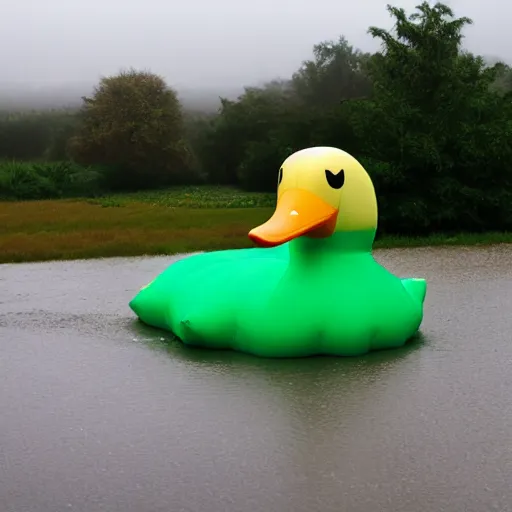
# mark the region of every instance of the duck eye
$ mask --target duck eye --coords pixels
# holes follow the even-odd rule
[[[344,184],[345,178],[345,174],[343,169],[342,169],[336,174],[329,170],[325,170],[325,173],[327,181],[330,187],[334,189],[341,189],[341,188]]]
[[[283,170],[284,169],[280,168],[278,174],[278,186],[279,186],[282,180],[283,176]]]

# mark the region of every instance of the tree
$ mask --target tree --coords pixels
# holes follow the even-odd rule
[[[304,61],[300,69],[293,75],[292,82],[293,89],[306,105],[318,107],[330,107],[339,103],[344,100],[370,96],[371,90],[371,82],[366,71],[366,66],[369,56],[351,46],[343,36],[336,41],[325,41],[313,47],[314,60]]]
[[[458,228],[475,230],[487,225],[490,219],[510,219],[510,207],[506,206],[510,196],[505,187],[510,181],[501,164],[504,154],[510,155],[510,110],[490,88],[496,76],[494,68],[487,68],[483,59],[461,50],[462,29],[472,21],[465,17],[455,18],[451,9],[440,3],[434,5],[424,2],[408,17],[403,9],[387,6],[395,22],[393,33],[373,26],[368,31],[382,42],[382,51],[372,57],[369,67],[374,93],[372,107],[365,111],[362,134],[368,141],[372,157],[394,164],[399,170],[394,183],[388,183],[382,190],[390,207],[400,209],[390,217],[409,224],[414,221],[418,232]],[[486,190],[494,199],[488,202],[484,199]],[[394,228],[400,230],[406,227],[397,222]]]
[[[70,140],[70,154],[81,163],[107,165],[112,171],[112,177],[114,187],[127,189],[153,187],[182,183],[190,178],[187,173],[190,156],[183,139],[184,129],[181,108],[175,91],[168,87],[162,78],[152,73],[132,70],[114,76],[103,78],[95,89],[93,98],[84,97],[81,113],[82,124],[79,134]]]
[[[291,115],[296,115],[297,107],[287,83],[279,82],[272,82],[261,88],[254,87],[246,88],[245,93],[235,101],[223,99],[219,115],[210,125],[207,135],[207,141],[203,145],[204,150],[203,154],[209,161],[209,177],[212,183],[242,185],[254,189],[264,190],[275,186],[275,168],[259,164],[269,161],[269,155],[282,155],[282,150],[276,150],[275,143],[282,147],[288,146],[282,129],[287,125]],[[272,148],[263,148],[267,143],[272,145]]]
[[[394,145],[387,144],[390,138],[398,142],[393,147],[399,147],[404,159],[410,160],[414,155],[403,153],[403,146],[413,133],[424,138],[419,146],[428,151],[430,161],[437,160],[433,142],[440,143],[439,138],[448,133],[449,124],[453,124],[458,116],[465,111],[463,102],[467,101],[468,83],[460,71],[473,72],[479,75],[478,63],[471,71],[468,66],[459,66],[459,60],[464,58],[459,53],[462,28],[472,21],[466,18],[451,20],[453,12],[447,7],[439,3],[432,7],[425,1],[408,17],[403,9],[388,6],[388,10],[395,19],[395,34],[380,28],[370,26],[369,33],[382,41],[382,52],[373,55],[370,65],[370,71],[374,84],[374,98],[383,116],[380,133],[385,159],[390,157],[389,151]],[[425,154],[415,153],[424,162]]]

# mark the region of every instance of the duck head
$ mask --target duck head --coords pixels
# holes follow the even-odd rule
[[[277,205],[274,214],[267,222],[249,231],[249,238],[259,247],[274,247],[300,237],[306,237],[316,239],[328,239],[339,233],[356,232],[372,232],[372,241],[377,225],[377,201],[372,181],[362,165],[353,157],[340,149],[329,147],[314,147],[295,152],[284,161],[278,173]]]

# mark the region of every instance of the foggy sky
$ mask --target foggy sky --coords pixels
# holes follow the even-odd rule
[[[11,2],[0,0],[0,82],[4,85],[15,82],[34,85],[57,85],[69,83],[94,83],[102,76],[116,73],[123,68],[148,69],[165,77],[170,85],[181,87],[219,87],[249,85],[278,77],[286,78],[297,69],[303,60],[310,57],[313,44],[344,34],[353,45],[367,51],[377,49],[377,44],[366,32],[370,24],[390,29],[391,21],[386,10],[386,0],[174,0],[18,0]],[[506,30],[510,10],[504,0],[446,0],[458,16],[470,16],[475,24],[466,31],[466,48],[481,54],[501,57],[508,60],[512,55],[512,37]],[[389,0],[391,4],[411,9],[421,0]]]

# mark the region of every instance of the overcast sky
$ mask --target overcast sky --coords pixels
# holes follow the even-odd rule
[[[0,82],[24,82],[33,84],[94,83],[102,75],[108,75],[130,66],[147,69],[162,75],[174,86],[199,87],[206,86],[219,87],[247,85],[276,77],[287,77],[310,55],[313,44],[344,34],[354,46],[373,51],[377,45],[366,33],[368,26],[373,25],[389,28],[391,23],[383,0],[117,0],[0,0]],[[512,58],[512,35],[508,35],[509,15],[505,0],[451,0],[445,2],[455,8],[456,15],[473,17],[475,25],[467,31],[466,47],[481,54]],[[397,0],[393,5],[412,9],[421,0]]]

